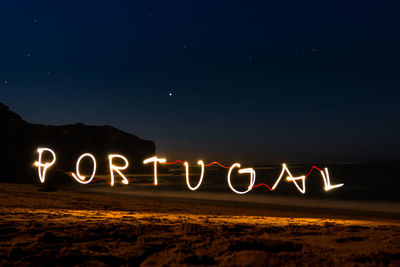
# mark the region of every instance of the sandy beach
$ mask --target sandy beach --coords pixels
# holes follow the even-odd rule
[[[49,266],[257,266],[400,266],[400,15],[400,1],[112,1],[2,1],[0,5],[0,171],[0,267]]]
[[[168,199],[93,192],[77,192],[70,190],[59,190],[52,192],[43,192],[40,186],[32,185],[8,184],[3,183],[0,187],[0,266],[47,265],[90,265],[94,266],[123,265],[230,265],[264,266],[269,265],[381,265],[398,266],[400,262],[400,221],[397,214],[389,215],[360,213],[354,216],[349,212],[337,212],[283,208],[276,209],[240,205],[224,202],[212,204],[182,199]]]

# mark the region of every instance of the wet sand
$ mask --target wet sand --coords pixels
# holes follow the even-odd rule
[[[349,211],[256,206],[222,202],[211,203],[181,199],[131,196],[127,195],[83,191],[61,190],[50,192],[40,191],[40,186],[9,184],[2,183],[0,189],[0,266],[17,265],[94,265],[98,266],[117,265],[248,265],[254,266],[277,265],[385,265],[400,266],[400,223],[399,214],[370,214],[366,212],[353,213]]]

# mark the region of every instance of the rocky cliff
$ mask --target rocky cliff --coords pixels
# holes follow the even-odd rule
[[[119,130],[110,126],[89,126],[79,123],[71,125],[55,126],[32,124],[25,121],[18,115],[10,110],[6,105],[0,103],[0,164],[1,170],[0,181],[13,181],[36,182],[38,179],[33,163],[37,158],[37,147],[48,147],[55,151],[57,155],[57,160],[52,169],[61,172],[65,172],[74,171],[77,158],[84,153],[91,153],[96,157],[98,170],[97,173],[108,173],[108,160],[107,155],[111,153],[116,153],[124,155],[129,161],[130,165],[125,172],[127,173],[141,170],[141,163],[143,159],[155,154],[155,146],[154,142],[141,139],[131,134]]]

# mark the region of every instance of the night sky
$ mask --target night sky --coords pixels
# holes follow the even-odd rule
[[[398,160],[400,145],[400,4],[388,1],[223,1],[29,1],[1,0],[0,5],[0,100],[29,122],[60,125],[80,122],[93,125],[111,125],[145,139],[155,140],[158,154],[169,159],[192,159],[219,160],[226,163],[236,159],[248,163],[342,161],[373,161]]]

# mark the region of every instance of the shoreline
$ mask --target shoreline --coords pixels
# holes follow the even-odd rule
[[[240,203],[191,200],[176,198],[135,196],[123,194],[67,190],[48,192],[40,191],[42,186],[0,183],[0,266],[16,265],[20,266],[41,265],[73,265],[80,264],[93,266],[134,265],[143,266],[166,265],[174,266],[209,265],[229,266],[234,265],[271,266],[304,265],[382,265],[395,266],[400,264],[400,219],[388,216],[364,214],[347,214],[339,210],[334,211],[317,209],[307,210],[296,208],[250,206]]]
[[[155,190],[156,191],[147,190],[133,191],[125,187],[116,187],[108,188],[67,186],[63,188],[59,188],[53,192],[46,192],[42,191],[43,187],[39,184],[20,184],[0,183],[0,189],[3,187],[12,191],[20,189],[28,190],[33,194],[36,199],[42,195],[51,194],[58,194],[64,197],[72,194],[72,200],[75,197],[91,199],[107,199],[112,202],[114,206],[106,204],[108,210],[131,210],[130,205],[138,201],[150,202],[157,207],[165,207],[175,205],[184,208],[186,204],[192,207],[191,214],[202,213],[209,213],[223,215],[236,215],[261,216],[281,217],[304,218],[323,218],[342,219],[375,220],[386,222],[400,223],[400,204],[391,202],[342,201],[314,199],[305,199],[293,197],[269,196],[252,196],[248,197],[244,195],[239,196],[227,193],[207,193]],[[102,210],[102,206],[97,206],[92,203],[84,208],[87,209],[97,209]],[[379,208],[389,204],[392,205],[388,211],[384,211],[385,208]],[[115,199],[121,200],[117,204]],[[18,202],[14,204],[18,207]],[[364,209],[354,209],[357,208],[366,208]],[[202,207],[197,209],[194,207]],[[373,206],[371,209],[371,202]]]

